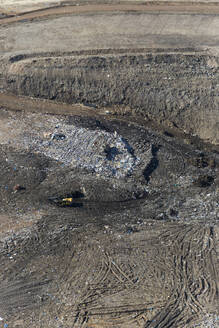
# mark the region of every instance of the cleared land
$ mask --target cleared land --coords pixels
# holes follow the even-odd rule
[[[217,3],[178,4],[174,3],[144,5],[135,3],[88,4],[82,1],[79,6],[61,6],[17,16],[15,12],[0,20],[0,233],[0,327],[27,328],[119,328],[172,328],[219,327],[218,288],[219,255],[218,196],[219,187],[218,120],[218,78],[219,8]],[[16,12],[25,11],[21,1]],[[30,7],[31,3],[25,2],[25,10]],[[44,6],[54,6],[48,1]]]
[[[34,1],[36,0],[0,0],[0,10],[13,13],[19,13],[48,8],[53,7],[73,5],[75,6],[82,5],[88,5],[99,4],[103,5],[108,4],[135,4],[154,5],[154,0],[150,0],[146,2],[141,0],[123,0],[117,1],[107,0],[103,1],[89,0],[88,1],[84,0],[77,1],[73,0],[65,1],[49,0],[45,1],[41,0]],[[196,4],[196,10],[198,5],[207,5],[208,7],[212,5],[218,4],[218,0],[213,1],[203,0],[195,0],[191,2],[187,0],[180,0],[176,1],[172,0],[163,0],[159,1],[156,1],[155,4],[175,5],[182,5],[187,6],[192,4]]]

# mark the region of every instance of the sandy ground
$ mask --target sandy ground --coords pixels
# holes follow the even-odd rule
[[[0,3],[0,9],[4,12],[25,12],[29,11],[42,9],[50,7],[59,6],[67,3],[68,4],[78,5],[83,4],[92,4],[98,1],[89,0],[87,1],[81,0],[77,1],[73,0],[68,1],[46,0],[47,1],[39,0],[16,0],[18,1],[10,0],[1,0]],[[152,3],[153,5],[154,0],[150,0],[146,2],[141,0],[131,0],[109,1],[105,0],[107,1],[99,1],[99,3],[118,3],[141,3],[145,4],[148,3]],[[183,4],[189,4],[189,0],[181,0],[176,2],[175,0],[162,0],[157,2],[161,3],[176,4],[174,3]],[[210,4],[214,3],[214,4],[219,2],[218,0],[213,1],[205,0],[194,0],[193,3],[202,4]]]
[[[18,21],[24,19],[24,18],[29,19],[36,17],[42,17],[60,14],[75,13],[86,13],[93,12],[95,13],[103,11],[107,12],[108,11],[129,11],[161,12],[196,13],[201,13],[205,14],[207,13],[216,14],[218,11],[218,6],[217,2],[211,3],[210,4],[199,2],[197,4],[188,2],[183,3],[179,2],[168,2],[166,5],[162,2],[148,2],[145,6],[145,2],[119,1],[120,2],[109,1],[105,3],[97,3],[96,1],[88,3],[81,1],[76,2],[59,2],[58,4],[54,3],[50,5],[45,3],[44,6],[30,7],[21,7],[23,6],[16,7],[8,6],[2,9],[1,18],[11,17],[3,21],[8,22]]]
[[[219,20],[216,14],[219,10],[218,6],[201,7],[200,14],[198,8],[194,7],[190,8],[186,6],[181,8],[168,6],[163,8],[167,13],[164,15],[156,15],[157,9],[162,12],[162,5],[155,7],[136,5],[107,5],[104,7],[100,5],[83,6],[61,7],[60,8],[28,14],[20,17],[13,17],[0,20],[0,24],[3,25],[0,31],[0,48],[1,54],[16,52],[28,53],[52,51],[68,51],[86,49],[117,48],[133,48],[182,47],[180,48],[193,47],[207,49],[213,53],[218,53],[219,25]],[[29,23],[29,19],[46,17],[49,13],[52,19],[49,20],[39,21]],[[128,13],[124,16],[121,11],[130,11],[139,12],[138,15]],[[93,14],[96,12],[99,12],[94,21]],[[54,17],[54,15],[65,15],[67,17]],[[186,13],[194,10],[195,15]],[[8,23],[13,23],[21,21],[21,23],[6,25]],[[110,13],[103,14],[103,10]]]
[[[219,20],[218,16],[213,15],[197,15],[193,16],[184,14],[180,15],[172,14],[158,15],[142,13],[138,15],[128,14],[124,15],[119,13],[106,15],[100,13],[94,20],[92,15],[86,15],[58,17],[51,20],[39,21],[14,24],[2,27],[0,31],[1,38],[0,43],[1,54],[14,53],[18,52],[23,53],[55,52],[60,50],[67,51],[90,49],[115,48],[158,48],[195,47],[203,49],[208,49],[213,53],[218,53],[219,27]],[[179,43],[179,37],[181,42]]]

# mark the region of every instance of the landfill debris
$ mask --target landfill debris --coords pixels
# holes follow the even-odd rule
[[[178,211],[172,208],[170,208],[169,213],[169,215],[173,217],[178,215]]]
[[[78,125],[78,123],[74,124],[74,122],[68,123],[64,120],[57,119],[52,116],[47,116],[45,124],[47,128],[41,126],[35,132],[27,133],[24,128],[21,136],[14,141],[17,147],[22,147],[36,154],[42,154],[60,163],[60,167],[65,167],[67,166],[79,169],[84,169],[89,172],[107,178],[125,178],[131,176],[134,171],[139,167],[144,167],[152,158],[150,138],[143,144],[143,140],[132,144],[129,139],[124,138],[122,134],[118,131],[109,131],[97,123],[94,129]]]
[[[207,157],[204,153],[200,153],[198,156],[194,157],[188,159],[188,162],[194,166],[200,168],[210,167],[211,168],[215,168],[216,162],[215,164],[215,159],[210,157]]]
[[[13,191],[16,192],[23,190],[25,190],[25,187],[21,186],[20,184],[17,184],[13,187]]]
[[[163,132],[165,136],[173,138],[171,137],[174,137],[174,135],[168,131],[165,131]]]
[[[78,127],[73,125],[60,124],[59,128],[62,132],[52,133],[50,140],[43,140],[38,138],[34,139],[33,137],[24,139],[28,146],[31,144],[34,151],[46,154],[46,156],[50,157],[67,165],[75,166],[79,168],[87,169],[91,172],[109,177],[113,177],[120,178],[125,177],[131,174],[135,168],[140,162],[140,158],[134,154],[134,151],[128,141],[116,132],[109,132],[102,130],[91,130],[87,128]],[[151,151],[148,156],[151,157]]]
[[[169,218],[167,214],[165,213],[160,213],[160,214],[156,216],[157,221],[158,220],[162,220],[160,221],[164,220],[168,220]]]
[[[127,227],[127,231],[126,229],[127,234],[131,234],[139,231],[135,228],[133,227]]]
[[[52,134],[51,132],[44,132],[43,134],[44,138],[49,139],[51,138]]]
[[[193,184],[198,187],[208,187],[214,182],[214,178],[212,176],[206,175],[202,175],[200,176],[195,180],[194,180]]]
[[[60,133],[55,133],[54,135],[53,133],[51,139],[54,140],[59,140],[57,141],[62,140],[66,139],[66,136],[64,134]]]
[[[107,145],[104,151],[106,154],[106,158],[109,160],[114,160],[117,155],[120,154],[119,150],[115,147],[111,147],[108,145]]]

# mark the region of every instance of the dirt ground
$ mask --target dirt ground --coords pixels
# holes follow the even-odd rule
[[[193,11],[191,4],[196,4],[196,12],[200,5],[204,8],[208,10],[210,6],[218,4],[218,0],[211,1],[207,0],[193,0],[192,2],[187,0],[177,0],[179,1],[171,0],[164,0],[158,1],[150,0],[146,2],[141,0],[78,0],[80,1],[72,0],[65,1],[49,0],[44,1],[42,0],[0,0],[0,8],[3,12],[11,15],[25,13],[37,10],[37,11],[55,7],[69,6],[87,6],[99,4],[101,5],[112,4],[116,5],[120,4],[125,5],[137,5],[141,4],[149,6],[149,11],[151,6],[153,6],[165,4],[165,6],[162,6],[158,9],[166,10],[166,6],[173,5],[188,7],[189,6]]]
[[[26,16],[1,18],[0,27],[0,238],[0,328],[98,328],[170,328],[219,328],[218,284],[219,270],[219,200],[218,95],[218,4],[194,4],[182,11],[181,4],[153,4],[153,14],[145,12],[142,4],[120,4],[121,7],[87,4],[82,1],[78,6],[60,7],[37,12],[31,12]],[[204,16],[204,6],[209,6]],[[145,33],[150,26],[150,34]]]
[[[37,97],[72,103],[87,103],[104,107],[122,104],[158,120],[172,122],[186,132],[217,144],[219,140],[218,125],[218,52],[219,33],[218,4],[200,4],[187,6],[172,5],[114,4],[84,4],[80,6],[61,6],[42,11],[35,11],[27,14],[1,19],[0,40],[1,61],[0,88],[18,95]]]
[[[218,154],[209,152],[203,154],[197,145],[184,144],[178,137],[169,137],[167,133],[160,133],[135,123],[127,123],[116,118],[109,120],[101,116],[94,118],[78,115],[65,116],[35,113],[11,112],[2,108],[1,113],[1,265],[1,295],[0,306],[2,318],[13,327],[196,327],[205,322],[212,322],[211,327],[217,327],[217,283],[219,235],[217,223],[218,217],[218,183],[217,176]],[[48,139],[48,134],[64,133],[71,142],[71,129],[82,129],[98,133],[121,134],[132,147],[140,161],[131,175],[121,177],[106,177],[105,171],[91,171],[88,164],[82,168],[80,158],[76,162],[65,145],[63,160],[56,160],[56,154],[62,152],[64,140],[51,140],[52,153],[43,145]],[[58,207],[52,199],[60,199],[80,192],[82,197],[77,198],[73,206]],[[213,176],[215,180],[206,187],[195,183],[199,176]],[[82,156],[85,151],[79,139],[71,145],[79,148]],[[18,183],[24,189],[15,192],[12,188]],[[101,138],[98,150],[105,142]],[[90,139],[93,153],[94,140]],[[69,155],[73,158],[69,164]]]

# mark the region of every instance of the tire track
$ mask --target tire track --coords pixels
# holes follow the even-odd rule
[[[193,281],[197,275],[206,275],[206,271],[216,270],[213,261],[207,262],[211,258],[211,250],[206,251],[205,249],[202,255],[205,260],[204,264],[199,260],[197,261],[197,255],[192,246],[195,238],[202,242],[202,247],[205,242],[205,236],[210,237],[210,228],[205,228],[201,229],[197,232],[197,227],[193,228],[186,229],[185,233],[176,232],[174,246],[175,252],[181,254],[176,256],[174,261],[175,263],[175,273],[174,275],[176,278],[174,282],[177,291],[177,295],[173,296],[170,302],[165,307],[163,311],[153,318],[154,322],[146,325],[145,327],[155,328],[180,327],[184,327],[196,317],[203,317],[206,313],[206,304],[202,304],[201,299],[199,302],[198,298],[204,298],[206,303],[206,295],[209,303],[216,300],[215,284],[216,278],[208,280],[205,278],[198,277],[196,286]],[[186,245],[185,240],[189,243]],[[197,268],[193,269],[196,264]]]
[[[54,273],[50,275],[52,280],[33,284],[29,281],[21,284],[14,282],[9,289],[7,284],[1,286],[1,295],[5,295],[3,302],[5,307],[13,302],[16,310],[18,299],[21,307],[28,307],[28,301],[31,305],[35,304],[30,298],[34,299],[38,294],[41,298],[42,288],[49,296],[49,302],[45,303],[44,311],[48,310],[50,317],[54,317],[55,313],[62,313],[67,307],[69,319],[74,322],[73,327],[87,327],[92,324],[96,327],[127,327],[162,328],[175,327],[179,328],[190,327],[190,323],[205,316],[217,300],[218,290],[216,282],[217,278],[217,269],[214,256],[215,250],[214,229],[197,225],[181,225],[170,223],[168,227],[160,225],[161,234],[151,236],[151,231],[144,230],[131,235],[124,236],[119,242],[114,235],[105,236],[104,240],[100,238],[100,233],[91,239],[87,237],[82,243],[79,236],[77,242],[71,243],[64,255],[60,257],[56,265],[51,261],[46,262],[47,271],[53,269]],[[20,287],[23,291],[18,298],[17,291]],[[42,242],[41,238],[37,238],[38,242]],[[27,294],[31,287],[31,295]]]
[[[65,220],[61,215],[57,219],[51,218],[47,221],[43,222],[39,229],[33,232],[31,237],[21,243],[20,247],[23,252],[21,256],[23,261],[22,268],[27,264],[31,256],[30,249],[34,249],[32,256],[38,253],[38,255],[47,251],[55,252],[62,244],[68,247],[64,251],[64,256],[60,258],[56,267],[58,274],[52,273],[54,266],[52,260],[44,265],[50,272],[52,283],[48,282],[48,288],[45,292],[49,300],[45,307],[54,318],[57,312],[62,313],[67,308],[69,312],[69,320],[73,320],[75,327],[87,327],[95,321],[95,327],[141,327],[148,328],[189,327],[194,320],[198,320],[208,313],[208,309],[216,303],[218,296],[216,252],[216,244],[214,228],[197,225],[185,225],[166,222],[161,228],[158,223],[151,231],[144,230],[128,235],[123,236],[119,239],[114,236],[107,236],[101,239],[98,234],[91,235],[91,240],[89,232],[81,242],[79,238],[72,242],[73,236],[66,233],[52,235],[52,229]],[[6,284],[1,287],[0,291],[4,298],[0,303],[0,308],[14,305],[15,311],[20,306],[24,308],[34,304],[34,298],[42,293],[42,286],[47,285],[46,281],[40,282],[30,288],[31,281],[27,281],[22,284],[23,294],[18,296],[19,282],[15,281],[11,286]],[[84,208],[88,213],[92,207],[108,207],[108,211],[117,210],[123,210],[144,206],[147,200],[151,202],[159,201],[159,195],[154,194],[150,197],[138,200],[129,200],[125,202],[97,202],[84,202]],[[155,232],[156,228],[163,231],[157,236]],[[18,263],[14,266],[16,273],[19,268]],[[27,296],[30,290],[31,297]],[[69,243],[65,240],[69,238]]]
[[[125,12],[129,12],[162,13],[186,13],[190,14],[194,13],[199,14],[203,13],[206,14],[214,14],[219,13],[219,9],[217,5],[195,4],[180,5],[168,4],[168,5],[160,3],[161,4],[149,4],[145,5],[139,4],[97,4],[77,6],[73,6],[67,5],[54,7],[27,12],[16,14],[10,17],[2,18],[0,20],[0,25],[10,24],[24,21],[26,22],[31,20],[38,19],[46,18],[59,15],[79,14],[96,13]]]

